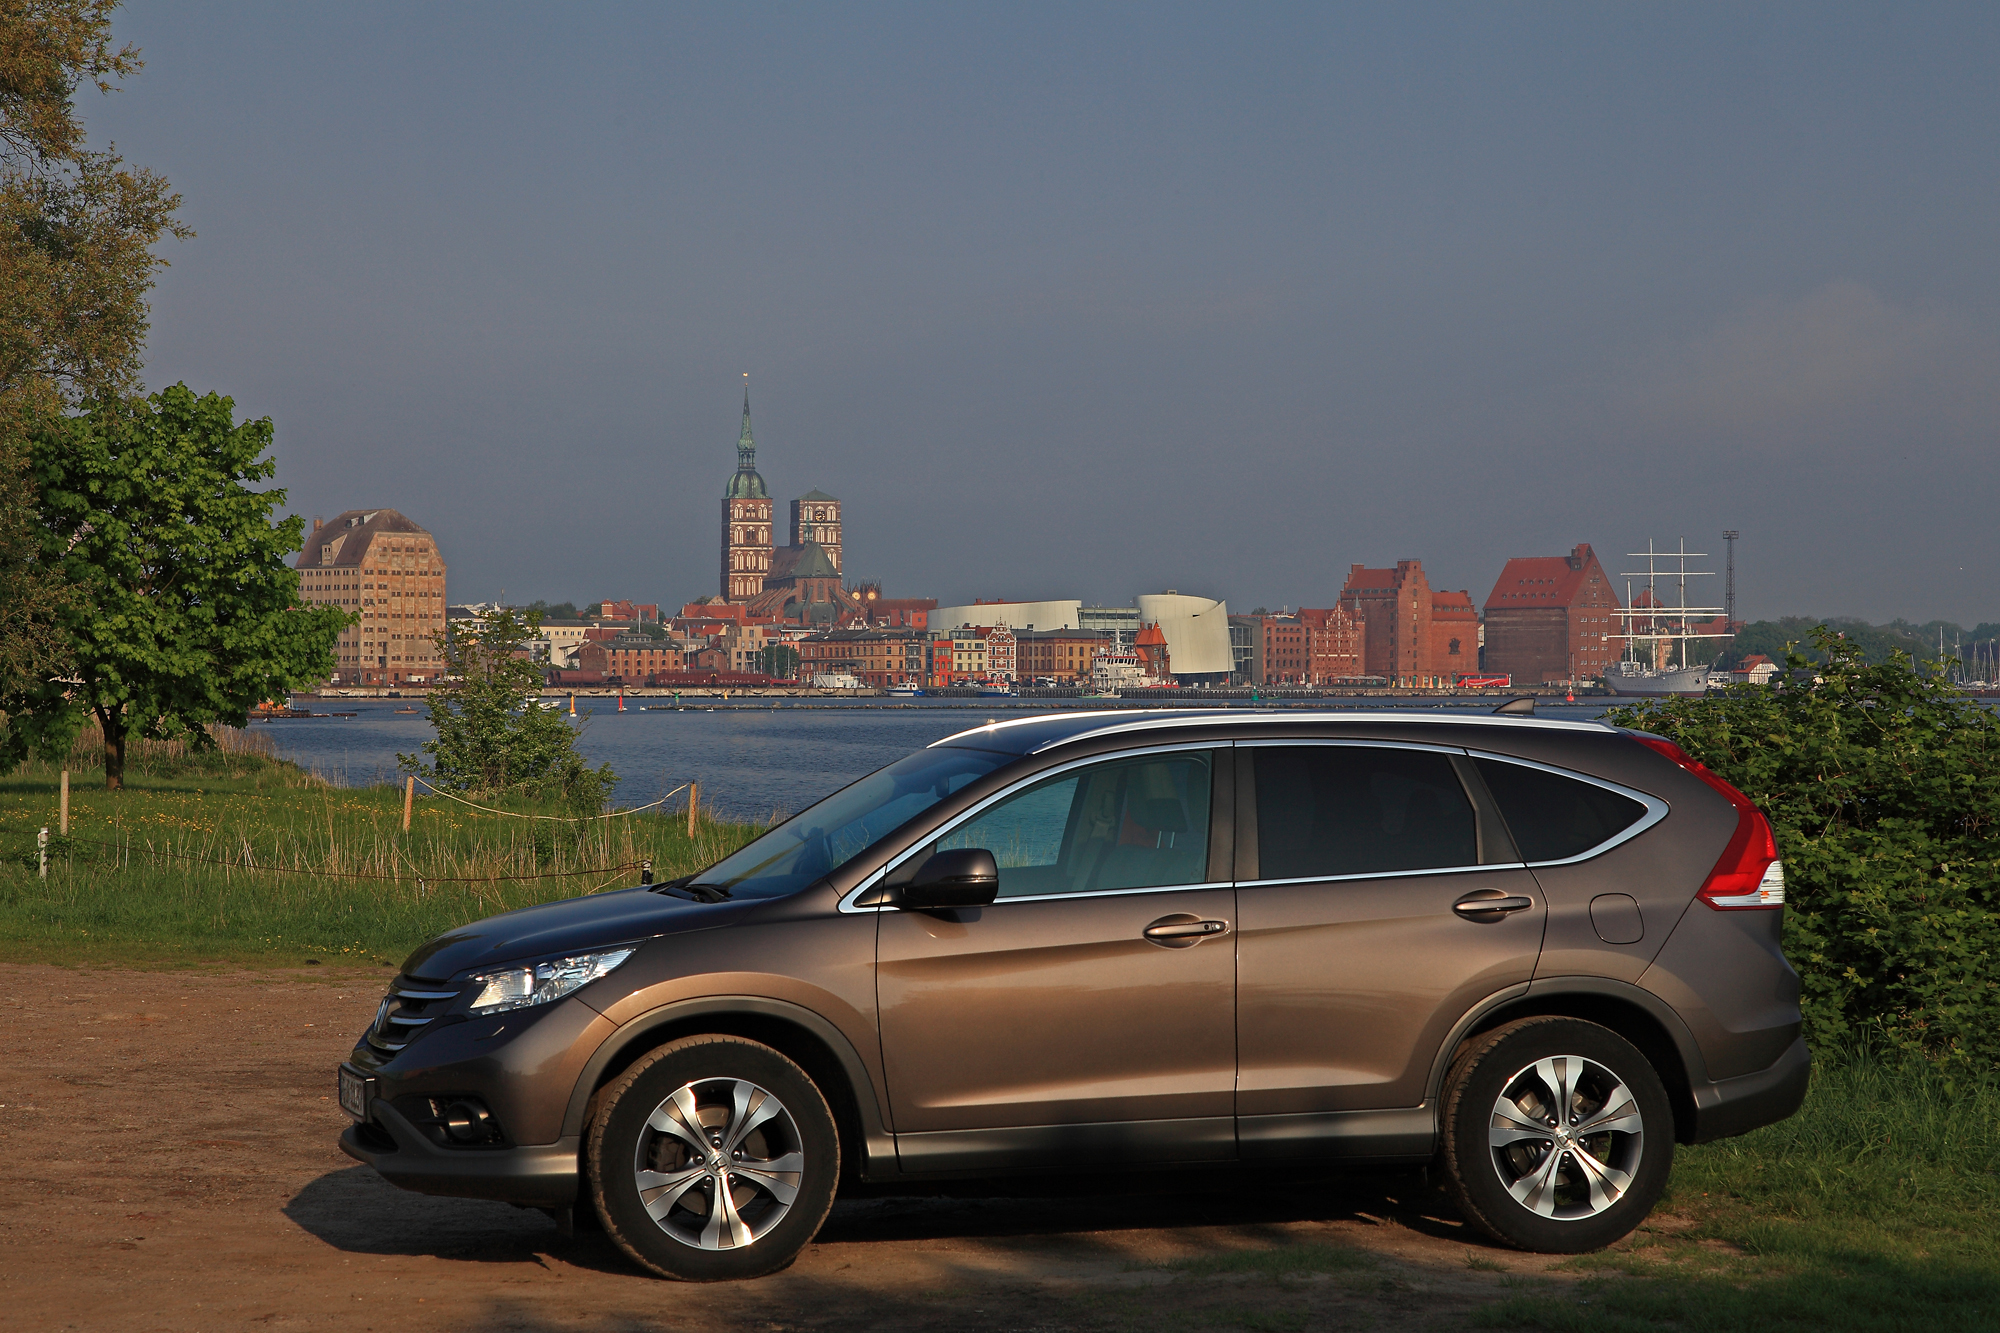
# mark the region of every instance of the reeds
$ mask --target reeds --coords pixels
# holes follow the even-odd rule
[[[691,836],[684,807],[609,819],[566,821],[514,817],[555,811],[516,799],[481,799],[507,813],[481,812],[441,797],[418,795],[409,832],[403,832],[400,787],[338,788],[268,755],[262,735],[238,733],[206,753],[160,741],[122,793],[72,785],[70,837],[52,839],[49,876],[36,876],[35,831],[56,826],[57,769],[31,762],[0,781],[0,933],[27,939],[82,939],[92,930],[128,941],[230,952],[299,949],[396,957],[425,938],[482,916],[637,882],[639,865],[650,860],[660,880],[709,865],[754,835],[756,827],[698,818]],[[71,763],[80,770],[92,752],[81,744]]]

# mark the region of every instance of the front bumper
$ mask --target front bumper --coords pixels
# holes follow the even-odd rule
[[[551,1144],[500,1148],[441,1148],[431,1143],[416,1126],[386,1101],[376,1100],[369,1109],[369,1120],[349,1126],[340,1136],[340,1147],[351,1157],[373,1168],[392,1184],[417,1192],[445,1196],[483,1198],[537,1207],[563,1207],[573,1205],[578,1195],[580,1141],[572,1135]]]
[[[1692,1090],[1695,1107],[1695,1131],[1687,1142],[1702,1143],[1743,1134],[1751,1130],[1789,1117],[1802,1105],[1810,1079],[1811,1059],[1807,1044],[1801,1036],[1768,1068],[1759,1072],[1710,1083],[1698,1083]]]

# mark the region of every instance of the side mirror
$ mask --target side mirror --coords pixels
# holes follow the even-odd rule
[[[998,869],[993,854],[985,848],[961,848],[938,852],[926,860],[900,894],[897,906],[917,910],[985,906],[995,901],[999,885]]]

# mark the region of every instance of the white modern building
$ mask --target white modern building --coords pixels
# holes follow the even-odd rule
[[[1137,598],[1140,622],[1158,624],[1167,641],[1170,669],[1175,678],[1207,677],[1226,682],[1234,667],[1226,602],[1169,591],[1162,594],[1144,594]]]
[[[927,622],[931,631],[947,631],[965,626],[982,627],[1006,626],[1011,629],[1077,629],[1081,601],[1073,599],[1018,602],[998,601],[937,608],[929,612]]]

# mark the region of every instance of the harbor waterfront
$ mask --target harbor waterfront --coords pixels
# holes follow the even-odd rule
[[[699,781],[702,804],[722,818],[767,821],[776,813],[792,813],[855,779],[936,740],[993,719],[1080,708],[1130,711],[1143,706],[1114,700],[1062,700],[997,698],[914,701],[884,698],[673,702],[665,697],[626,698],[623,713],[614,697],[578,698],[579,749],[591,764],[609,763],[620,777],[613,800],[626,807],[648,804],[692,777]],[[435,735],[421,700],[342,698],[300,699],[301,707],[352,716],[288,717],[250,725],[273,739],[279,754],[343,787],[400,781],[396,755],[413,754]],[[1574,703],[1538,700],[1538,716],[1593,721],[1618,700],[1595,698]],[[1392,706],[1385,700],[1318,699],[1300,702],[1237,704],[1232,707],[1348,711]],[[1491,712],[1500,699],[1396,700],[1398,711]],[[543,699],[542,706],[569,709],[566,699]],[[677,795],[666,808],[682,808]]]

